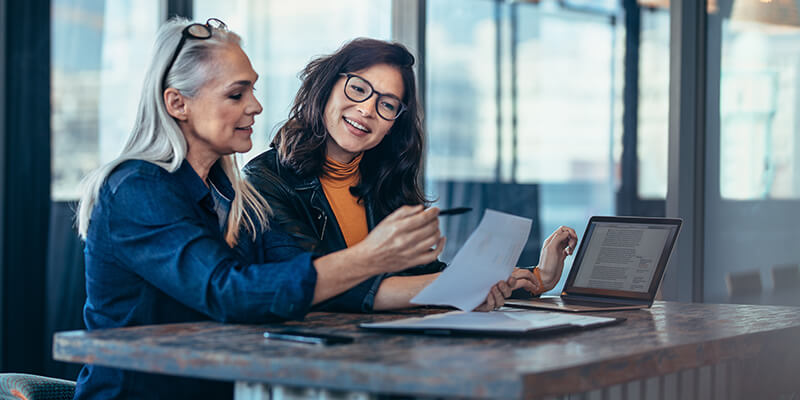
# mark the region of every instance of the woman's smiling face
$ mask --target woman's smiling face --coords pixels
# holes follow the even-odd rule
[[[358,154],[375,147],[380,143],[392,127],[395,121],[383,119],[376,111],[377,93],[373,93],[366,101],[358,103],[348,99],[345,93],[346,76],[341,76],[333,88],[325,107],[324,119],[328,134],[327,145],[327,155],[337,161],[347,163],[351,161]],[[352,72],[370,83],[375,91],[402,99],[404,95],[404,83],[400,71],[395,67],[385,64],[377,64],[365,69]]]
[[[210,151],[218,156],[249,151],[252,146],[251,136],[253,132],[254,117],[262,111],[262,106],[255,97],[253,87],[258,77],[245,53],[237,46],[231,45],[218,50],[215,55],[218,59],[210,71],[211,78],[199,91],[195,97],[186,99],[187,118],[184,133],[191,149]]]

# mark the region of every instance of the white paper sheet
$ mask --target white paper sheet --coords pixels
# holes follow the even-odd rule
[[[508,309],[504,308],[500,311],[486,312],[472,312],[456,311],[422,317],[417,317],[378,323],[361,323],[360,327],[371,328],[396,329],[445,329],[463,331],[515,332],[519,333],[544,329],[565,325],[570,326],[589,327],[593,325],[613,322],[614,318],[580,315],[557,312]]]
[[[416,304],[441,305],[450,305],[469,312],[482,304],[494,284],[509,277],[515,266],[527,241],[533,220],[492,210],[486,210],[482,219],[478,226],[455,256],[453,260],[440,276],[426,287],[410,301]]]

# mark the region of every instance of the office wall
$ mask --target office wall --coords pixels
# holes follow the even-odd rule
[[[3,226],[5,207],[5,163],[0,159],[0,288],[5,288],[4,279],[5,275],[2,261],[4,257],[4,253],[5,234]],[[0,77],[5,77],[5,66],[6,64],[5,45],[6,8],[6,0],[0,0],[0,21],[4,27],[0,32],[4,32],[0,40]],[[5,85],[0,90],[0,154],[5,155],[5,138],[6,134],[5,123]],[[5,340],[5,319],[2,311],[5,307],[5,301],[4,296],[0,294],[0,369],[3,369],[3,361],[5,357],[4,347],[2,344]]]
[[[4,86],[3,120],[2,185],[2,257],[0,263],[2,278],[2,306],[0,310],[2,359],[0,363],[0,370],[37,373],[41,371],[45,339],[43,334],[44,282],[49,207],[50,169],[50,110],[49,106],[50,78],[49,62],[50,52],[50,0],[32,0],[28,1],[9,1],[4,3],[3,36],[5,57]]]

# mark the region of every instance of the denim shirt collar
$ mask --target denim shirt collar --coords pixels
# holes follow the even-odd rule
[[[195,202],[199,202],[207,196],[211,196],[211,190],[197,174],[189,162],[185,159],[174,174],[185,187],[190,198]],[[232,184],[222,169],[220,160],[211,166],[209,173],[209,179],[222,194],[229,199],[233,199],[235,195]]]

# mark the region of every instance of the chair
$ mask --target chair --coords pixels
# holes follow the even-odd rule
[[[35,375],[12,373],[0,374],[0,400],[71,400],[74,394],[76,383],[71,381],[40,376]]]
[[[759,298],[762,293],[762,283],[760,271],[755,270],[751,271],[728,273],[726,276],[726,282],[729,296],[729,300],[735,303],[743,301],[750,304],[760,302]]]
[[[780,264],[772,266],[771,271],[773,282],[774,291],[795,290],[800,289],[800,267],[796,264]]]

